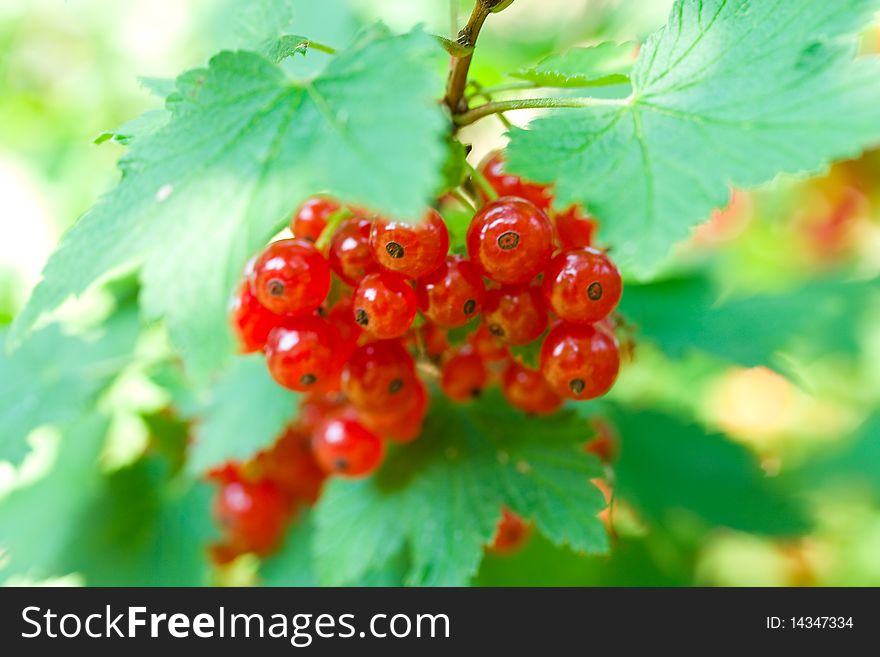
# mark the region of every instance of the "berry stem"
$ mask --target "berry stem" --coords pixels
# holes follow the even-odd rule
[[[475,213],[477,209],[472,202],[460,189],[456,188],[451,190],[450,190],[449,194],[455,198],[460,203],[471,212]]]
[[[336,49],[328,45],[318,42],[311,40],[307,40],[308,48],[317,50],[324,53],[331,55],[335,55],[338,51]]]
[[[485,194],[490,201],[497,200],[498,194],[480,170],[466,161],[466,164],[470,173],[471,180],[476,183]]]
[[[457,126],[469,125],[485,117],[503,112],[526,109],[583,108],[601,106],[611,106],[622,107],[630,104],[631,98],[619,99],[586,98],[582,97],[568,98],[553,97],[549,98],[516,99],[497,101],[486,103],[475,108],[455,115],[453,119]]]
[[[333,236],[340,224],[345,220],[353,216],[353,213],[348,208],[342,207],[331,214],[328,218],[325,226],[315,243],[315,247],[324,254],[330,244]]]
[[[467,108],[464,93],[467,83],[469,69],[473,56],[472,52],[466,56],[458,58],[453,57],[444,102],[454,115],[461,112],[465,112]],[[491,12],[491,3],[484,0],[478,0],[475,4],[467,24],[458,34],[457,40],[460,45],[468,47],[474,47],[483,24]]]

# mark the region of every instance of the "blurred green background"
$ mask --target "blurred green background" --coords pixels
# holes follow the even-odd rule
[[[797,492],[807,500],[816,526],[806,537],[784,540],[705,526],[685,511],[657,523],[620,501],[611,511],[616,543],[611,557],[584,559],[535,537],[522,553],[508,557],[488,557],[476,582],[483,584],[778,585],[880,585],[880,448],[874,432],[864,438],[865,452],[847,456],[848,437],[880,404],[880,314],[857,328],[858,349],[847,360],[824,353],[786,360],[785,376],[765,368],[733,368],[706,357],[687,353],[675,362],[647,344],[637,346],[637,360],[626,369],[613,398],[681,413],[753,451],[767,474],[798,472]],[[0,325],[7,324],[23,304],[61,233],[118,179],[115,163],[123,149],[116,143],[92,144],[95,137],[158,104],[137,77],[166,78],[204,62],[215,51],[237,45],[233,24],[245,0],[7,0],[0,4],[0,251]],[[677,263],[708,262],[728,290],[774,290],[810,278],[832,279],[838,271],[856,271],[868,276],[880,273],[880,154],[836,166],[820,180],[782,180],[757,194],[738,193],[730,209],[711,218],[678,253]],[[504,73],[566,47],[601,40],[641,39],[662,24],[672,0],[516,0],[516,10],[500,14],[483,36],[472,73],[485,84],[501,82]],[[297,3],[299,32],[324,43],[342,46],[361,25],[380,18],[398,31],[423,22],[434,32],[449,35],[452,17],[447,3],[434,0],[302,0]],[[122,462],[146,432],[139,411],[164,404],[161,393],[138,391],[103,400],[113,408]],[[464,132],[463,138],[474,143],[473,160],[503,143],[503,125],[490,120]],[[22,472],[0,463],[0,495],[40,472],[40,458],[30,458]],[[250,581],[247,566],[220,581]],[[880,35],[866,34],[865,49],[880,50]],[[523,125],[531,116],[525,111],[510,117]],[[826,338],[833,343],[839,327],[831,326]],[[470,3],[461,2],[459,20],[469,11]],[[62,582],[81,583],[83,579],[73,573]],[[306,59],[304,66],[318,65],[321,59]],[[6,583],[30,581],[16,576]]]

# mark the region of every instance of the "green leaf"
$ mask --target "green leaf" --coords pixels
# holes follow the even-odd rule
[[[707,433],[695,425],[685,423],[665,414],[617,409],[610,414],[620,437],[621,451],[616,467],[616,495],[629,501],[647,517],[658,524],[669,523],[670,514],[683,511],[693,514],[712,526],[721,526],[743,531],[773,535],[793,535],[807,531],[808,525],[802,510],[787,493],[781,484],[765,475],[760,469],[754,456],[745,449],[720,435]]]
[[[22,347],[11,354],[7,353],[5,332],[0,332],[0,459],[18,463],[28,451],[26,439],[31,431],[44,424],[61,424],[76,419],[118,373],[131,357],[140,325],[134,308],[128,308],[110,318],[104,327],[93,334],[77,335],[66,334],[58,325],[51,325],[34,334]]]
[[[99,144],[112,140],[120,144],[128,146],[136,139],[146,137],[153,134],[166,125],[170,117],[169,113],[163,109],[155,109],[147,111],[140,116],[126,122],[117,129],[103,132],[96,137],[94,143]]]
[[[28,305],[16,319],[9,342],[18,343],[39,317],[115,269],[133,262],[141,265],[142,305],[150,316],[165,316],[173,343],[180,348],[190,371],[201,378],[219,368],[233,351],[226,315],[227,301],[248,257],[264,245],[303,198],[320,191],[396,216],[421,216],[429,194],[439,186],[439,171],[445,155],[441,135],[446,122],[434,99],[443,83],[435,62],[437,49],[429,35],[416,31],[397,37],[378,27],[330,61],[322,74],[310,80],[291,81],[278,66],[251,52],[225,52],[213,58],[207,68],[183,73],[167,103],[171,119],[155,133],[135,139],[121,162],[123,180],[67,233],[60,248],[51,258]]]
[[[474,49],[472,46],[465,46],[457,42],[443,36],[438,35],[434,35],[434,37],[444,49],[449,54],[454,57],[461,58],[473,53]]]
[[[569,88],[599,86],[625,83],[629,82],[629,73],[634,62],[635,42],[616,43],[606,42],[590,47],[574,48],[561,55],[552,55],[544,59],[533,67],[524,69],[512,74],[513,77],[533,82],[536,86]]]
[[[260,50],[267,58],[276,63],[280,62],[287,58],[298,54],[305,55],[309,46],[309,40],[305,37],[294,35],[282,35],[265,43]]]
[[[14,489],[7,497],[0,499],[0,547],[8,558],[8,564],[0,566],[0,576],[22,575],[34,578],[42,578],[70,573],[57,567],[67,546],[72,542],[85,510],[98,493],[101,485],[97,461],[107,431],[108,421],[96,413],[76,419],[65,431],[50,471],[37,481],[23,488]]]
[[[525,345],[511,347],[510,352],[514,359],[529,368],[536,369],[539,367],[540,352],[544,339],[549,331],[548,328],[541,336],[530,343]]]
[[[269,446],[296,414],[298,395],[279,386],[268,373],[264,356],[258,355],[236,357],[231,366],[213,388],[207,405],[201,415],[195,430],[196,439],[191,448],[188,464],[191,470],[200,472],[231,459],[238,460],[246,458]]]
[[[528,130],[512,129],[508,151],[509,170],[539,182],[554,182],[559,206],[582,202],[600,221],[600,242],[614,245],[616,260],[640,277],[652,274],[667,256],[672,245],[688,236],[690,228],[728,201],[730,187],[749,188],[764,184],[782,172],[801,174],[820,172],[833,160],[852,157],[880,140],[880,57],[855,57],[858,32],[871,21],[878,0],[758,2],[745,0],[676,0],[667,25],[648,39],[642,48],[631,76],[633,96],[617,104],[560,110],[531,123]]]
[[[639,340],[653,340],[668,356],[680,358],[695,350],[701,350],[714,356],[746,366],[768,364],[776,353],[794,342],[808,343],[824,353],[835,352],[857,353],[859,349],[858,335],[863,321],[880,298],[880,280],[852,283],[836,280],[816,281],[788,291],[721,298],[720,292],[707,276],[699,275],[644,284],[627,284],[620,309],[625,318],[636,326]]]
[[[464,585],[473,576],[482,558],[484,545],[491,541],[503,504],[536,523],[537,530],[557,544],[566,544],[578,551],[603,554],[608,548],[607,534],[596,515],[605,505],[601,493],[588,481],[602,472],[597,461],[581,449],[590,432],[586,423],[570,414],[538,419],[526,417],[509,408],[496,392],[472,406],[455,405],[435,396],[422,436],[412,445],[392,451],[379,474],[364,480],[334,480],[327,486],[315,511],[316,533],[313,548],[320,582],[335,585],[355,582],[371,568],[380,567],[406,547],[411,559],[405,583],[412,585]]]
[[[164,78],[144,76],[137,79],[143,87],[155,95],[163,99],[167,98],[175,89],[175,81],[170,78]]]

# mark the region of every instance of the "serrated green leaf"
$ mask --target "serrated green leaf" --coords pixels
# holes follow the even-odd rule
[[[305,37],[294,35],[285,34],[271,40],[263,45],[260,50],[271,62],[278,63],[297,54],[305,55],[309,47],[309,40]]]
[[[0,332],[0,459],[18,463],[29,450],[25,439],[33,429],[45,424],[60,424],[76,419],[118,373],[131,357],[139,330],[138,318],[135,308],[128,308],[109,319],[105,326],[93,334],[81,335],[66,334],[58,325],[51,325],[34,334],[22,347],[11,354],[7,353],[5,332]]]
[[[839,280],[816,281],[788,291],[721,298],[720,292],[707,276],[697,275],[645,284],[631,284],[626,287],[620,309],[625,318],[636,326],[638,340],[652,340],[670,357],[681,358],[696,349],[745,366],[768,364],[777,352],[796,341],[809,344],[825,353],[834,352],[856,353],[859,349],[858,335],[863,321],[880,300],[880,280],[849,283]]]
[[[126,122],[117,129],[103,132],[95,138],[94,143],[99,144],[112,140],[120,144],[128,146],[136,139],[146,137],[153,134],[166,125],[170,117],[169,113],[163,109],[156,109],[147,111],[140,116]]]
[[[710,433],[665,414],[616,409],[610,415],[620,437],[620,457],[615,466],[616,495],[630,502],[651,520],[661,524],[668,522],[671,514],[678,512],[692,513],[710,525],[769,535],[793,535],[805,532],[809,527],[802,509],[779,483],[761,472],[755,457],[744,448],[717,434]]]
[[[207,406],[201,413],[195,429],[196,439],[191,448],[188,464],[191,471],[200,472],[231,459],[238,460],[244,459],[269,446],[296,414],[298,395],[279,386],[268,373],[264,357],[260,354],[237,357],[212,390]],[[247,409],[254,412],[242,412]]]
[[[231,355],[232,343],[226,320],[227,300],[247,258],[265,243],[303,198],[320,191],[396,216],[420,216],[431,191],[438,188],[445,120],[434,99],[443,83],[435,64],[437,49],[429,35],[416,31],[396,37],[377,27],[330,61],[322,74],[308,81],[290,81],[281,69],[252,52],[225,52],[213,58],[208,67],[182,74],[166,104],[171,115],[167,124],[153,134],[136,140],[121,161],[123,180],[67,233],[59,250],[52,256],[28,305],[16,319],[10,342],[19,342],[39,317],[108,273],[130,262],[141,263],[142,303],[147,314],[166,317],[172,340],[181,350],[190,371],[201,377],[215,370]]]
[[[633,96],[617,105],[562,110],[533,122],[527,130],[511,130],[508,157],[510,170],[540,182],[554,182],[559,206],[579,201],[600,219],[599,242],[614,245],[616,260],[640,277],[652,274],[667,256],[672,245],[688,236],[689,229],[728,201],[730,185],[745,189],[766,183],[779,173],[816,173],[833,160],[852,157],[868,146],[880,142],[880,57],[855,57],[857,34],[871,19],[878,0],[758,2],[746,0],[676,0],[668,24],[645,42],[632,73]]]
[[[616,43],[606,42],[590,47],[574,48],[560,55],[552,55],[544,59],[536,65],[511,74],[513,77],[533,82],[536,86],[570,88],[629,83],[629,73],[634,62],[635,42]]]
[[[327,486],[315,511],[316,534],[313,546],[319,580],[329,585],[355,582],[372,567],[384,564],[406,547],[411,563],[405,583],[412,585],[463,585],[477,570],[485,544],[491,540],[503,505],[534,521],[538,530],[557,544],[566,544],[576,551],[603,553],[608,547],[607,535],[596,515],[605,505],[601,493],[588,481],[602,472],[597,461],[581,449],[590,432],[587,424],[569,413],[543,419],[525,418],[505,405],[496,392],[465,408],[435,397],[422,437],[412,445],[393,451],[380,472],[369,479],[356,481],[334,480]]]
[[[171,78],[164,78],[144,76],[137,79],[143,87],[155,95],[163,99],[167,98],[175,89],[175,81]]]

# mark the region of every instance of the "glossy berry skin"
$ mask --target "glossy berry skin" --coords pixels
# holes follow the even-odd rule
[[[315,242],[320,236],[326,226],[328,218],[340,208],[339,204],[330,198],[317,196],[309,199],[297,210],[291,221],[290,226],[295,238]]]
[[[238,292],[232,300],[230,306],[230,318],[237,341],[239,353],[250,353],[259,351],[264,348],[270,332],[283,321],[284,317],[273,313],[261,305],[252,291],[249,283],[246,281],[241,284]]]
[[[382,412],[358,411],[358,417],[363,425],[380,436],[401,444],[413,441],[421,434],[422,425],[428,409],[428,395],[426,386],[419,379],[397,406],[387,411]]]
[[[326,475],[315,459],[311,447],[311,434],[301,427],[289,427],[269,449],[259,453],[255,459],[255,467],[262,478],[272,481],[288,499],[290,505],[303,504],[313,504],[317,499]]]
[[[418,279],[432,272],[443,263],[449,247],[449,237],[447,228],[442,218],[436,210],[430,208],[421,222],[409,224],[378,219],[373,222],[370,238],[370,243],[375,260],[386,270],[398,273],[410,279]]]
[[[501,284],[526,284],[543,271],[550,259],[553,249],[553,231],[551,223],[544,212],[526,200],[510,197],[503,197],[482,207],[472,219],[467,232],[466,240],[468,255],[481,274]]]
[[[384,412],[398,407],[412,392],[417,383],[413,359],[398,340],[373,342],[359,347],[348,357],[342,372],[342,389],[352,404],[360,410],[372,412]]]
[[[563,398],[554,392],[539,371],[524,366],[516,362],[512,362],[503,373],[501,384],[502,393],[510,405],[527,413],[535,415],[546,415],[554,413],[561,408],[564,402]]]
[[[237,467],[230,465],[211,474],[211,478],[221,485],[214,503],[214,515],[222,530],[224,542],[220,552],[232,557],[251,552],[264,555],[272,551],[280,542],[288,515],[288,506],[284,496],[274,483],[266,479],[250,481],[242,477]]]
[[[502,517],[497,525],[495,537],[487,549],[491,553],[502,555],[515,552],[524,546],[530,535],[530,525],[519,516],[505,507],[502,511]]]
[[[504,287],[491,290],[487,293],[483,311],[483,321],[489,332],[500,343],[513,346],[525,345],[537,339],[546,330],[548,319],[547,313],[539,287]]]
[[[522,198],[527,200],[544,211],[548,210],[552,201],[552,195],[549,187],[535,183],[525,181],[518,176],[504,173],[504,159],[501,151],[495,151],[487,156],[480,165],[479,169],[490,185],[499,196],[512,196]],[[484,192],[480,190],[481,197],[486,200]]]
[[[359,340],[363,332],[362,328],[354,321],[354,314],[352,304],[352,300],[350,296],[342,296],[326,313],[326,319],[336,326],[340,333],[341,338],[340,355],[342,361],[346,360],[348,356],[357,346]]]
[[[265,350],[268,369],[275,381],[285,388],[302,392],[327,392],[338,388],[342,361],[340,355],[341,337],[337,328],[325,319],[311,316],[292,319],[271,332]]]
[[[468,337],[468,342],[485,362],[495,362],[502,361],[508,358],[509,354],[508,348],[503,344],[496,337],[491,334],[485,324],[481,323]]]
[[[377,272],[364,277],[356,288],[352,301],[354,321],[367,333],[378,339],[390,339],[403,336],[411,326],[417,310],[417,302],[415,292],[407,280],[401,275],[388,272]]]
[[[581,325],[562,322],[551,329],[542,346],[540,355],[541,371],[551,388],[560,396],[578,400],[592,399],[603,395],[611,389],[619,371],[620,359],[617,342],[614,337],[590,325]]]
[[[616,307],[622,295],[622,281],[619,271],[606,255],[597,249],[589,248],[567,250],[554,257],[547,269],[542,284],[542,292],[547,304],[558,317],[568,322],[583,323],[594,323],[607,317]]]
[[[381,463],[384,453],[384,445],[381,439],[355,420],[345,417],[335,417],[327,420],[317,427],[312,439],[312,445],[316,460],[326,473],[352,477],[364,476],[376,470]]]
[[[482,278],[473,265],[466,259],[458,255],[451,255],[446,258],[444,263],[432,273],[418,281],[416,292],[419,310],[429,319],[438,326],[446,328],[456,328],[466,324],[481,311],[485,297],[485,288]]]
[[[456,353],[443,364],[440,382],[444,394],[452,400],[461,402],[470,401],[480,396],[486,384],[488,377],[488,371],[482,359],[470,348],[463,348]]]
[[[575,204],[563,211],[557,213],[552,217],[560,247],[564,250],[587,247],[591,246],[596,226],[594,221],[584,214],[580,207]]]
[[[425,354],[432,359],[436,359],[443,355],[449,348],[448,335],[448,331],[438,326],[430,321],[426,321],[418,330],[421,344]]]
[[[331,240],[328,255],[330,266],[333,272],[343,281],[349,285],[356,286],[365,275],[378,270],[378,265],[373,257],[369,241],[371,221],[365,219],[353,218],[343,222],[334,234]]]
[[[255,263],[252,281],[254,292],[260,303],[269,310],[277,314],[296,315],[310,313],[319,307],[326,297],[330,288],[330,267],[325,259],[312,243],[304,240],[284,239],[270,244]]]

